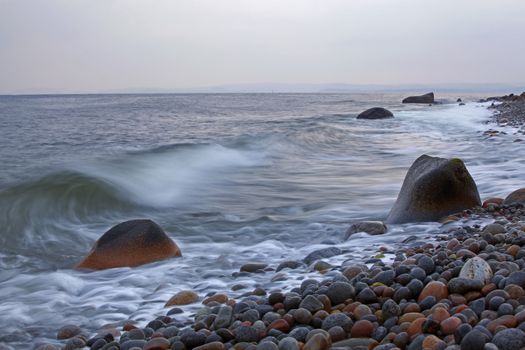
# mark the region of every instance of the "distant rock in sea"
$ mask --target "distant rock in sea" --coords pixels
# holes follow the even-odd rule
[[[181,256],[180,250],[173,240],[171,240],[159,226],[153,221],[145,219],[132,220],[121,223],[113,227],[99,238],[89,254],[78,266],[78,268],[97,269],[103,269],[119,267],[131,267],[140,265],[173,257]]]
[[[431,92],[426,94],[418,96],[411,96],[406,98],[402,100],[402,103],[414,103],[429,104],[434,103],[434,94],[435,93]]]
[[[480,197],[475,183],[465,166],[462,160],[455,158],[451,160],[422,154],[412,165],[408,171],[397,199],[387,218],[387,223],[398,223],[413,222],[436,221],[450,214],[481,205]]]
[[[378,107],[375,107],[368,109],[357,116],[357,119],[380,119],[393,118],[394,116],[392,112],[384,108]]]

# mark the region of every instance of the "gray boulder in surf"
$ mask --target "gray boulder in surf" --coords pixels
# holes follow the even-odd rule
[[[402,103],[422,103],[427,104],[434,103],[434,94],[435,93],[431,92],[429,93],[417,96],[410,96],[402,100]]]
[[[393,223],[436,221],[448,215],[481,205],[480,197],[475,183],[465,166],[462,160],[456,158],[447,159],[422,155],[412,165],[408,171],[397,199],[387,218],[386,223]]]
[[[357,119],[380,119],[393,118],[394,116],[392,112],[384,108],[380,107],[375,107],[368,109],[357,116]]]

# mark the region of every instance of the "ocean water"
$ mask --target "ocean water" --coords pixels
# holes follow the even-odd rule
[[[162,305],[179,290],[192,289],[202,296],[215,291],[237,296],[256,288],[291,290],[306,276],[321,279],[325,277],[305,266],[297,270],[283,269],[281,281],[272,271],[262,274],[236,274],[245,262],[267,262],[272,269],[284,260],[300,260],[316,249],[335,246],[344,250],[344,254],[325,260],[334,265],[362,262],[376,254],[380,246],[392,250],[411,234],[426,240],[441,232],[439,223],[391,225],[388,233],[379,237],[359,233],[346,242],[343,235],[352,222],[365,219],[384,219],[395,200],[409,165],[421,154],[462,158],[476,181],[481,197],[503,196],[524,185],[525,149],[507,129],[508,135],[490,138],[482,132],[495,126],[487,124],[492,113],[472,95],[440,95],[441,105],[402,105],[400,94],[168,94],[146,95],[0,96],[0,348],[29,348],[43,342],[55,342],[56,330],[66,324],[76,324],[88,332],[129,319],[142,324],[168,311]],[[87,272],[73,269],[103,233],[118,222],[136,218],[150,218],[157,222],[180,247],[184,257],[136,267]],[[372,106],[383,106],[395,112],[392,120],[355,120],[358,113]],[[185,313],[176,316],[184,323],[198,307],[199,303],[185,307]],[[469,101],[464,107],[455,103],[457,96]],[[233,284],[246,285],[246,289],[231,291]]]

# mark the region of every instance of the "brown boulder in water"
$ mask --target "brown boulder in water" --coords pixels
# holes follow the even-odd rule
[[[173,257],[181,256],[180,250],[173,240],[171,240],[159,226],[151,220],[143,219],[127,221],[114,226],[100,237],[89,254],[78,266],[78,268],[97,269],[95,270],[119,267],[131,267],[140,265]]]
[[[406,98],[402,100],[402,103],[418,103],[429,104],[434,103],[434,94],[435,93],[431,92],[426,94],[418,96],[411,96]]]
[[[408,171],[397,199],[387,218],[387,223],[395,223],[437,221],[441,218],[460,211],[481,205],[479,194],[475,183],[461,159],[447,159],[422,155],[412,165]]]

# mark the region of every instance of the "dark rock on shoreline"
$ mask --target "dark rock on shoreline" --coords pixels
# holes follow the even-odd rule
[[[373,107],[361,113],[357,116],[357,119],[380,119],[393,118],[394,116],[392,112],[384,108],[378,107]]]
[[[402,100],[402,103],[415,103],[430,104],[434,103],[434,94],[435,93],[431,92],[426,94],[417,96],[410,96]]]
[[[387,223],[421,222],[426,221],[436,221],[450,214],[481,205],[479,194],[475,183],[461,159],[446,159],[424,155],[416,160],[408,171],[397,199],[387,218]]]
[[[121,223],[113,227],[105,233],[99,239],[95,244],[88,256],[78,265],[78,268],[97,269],[104,269],[118,267],[131,267],[140,265],[173,257],[181,256],[180,250],[173,240],[171,240],[159,226],[151,220],[142,219],[140,220],[132,220]]]

